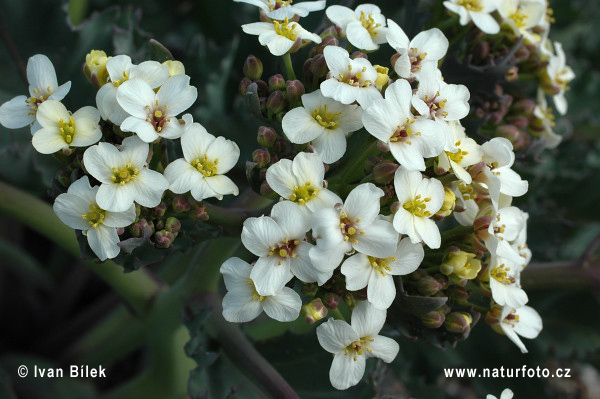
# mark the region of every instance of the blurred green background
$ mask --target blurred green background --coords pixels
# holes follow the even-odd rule
[[[600,114],[597,101],[600,90],[600,35],[597,26],[600,16],[600,2],[557,0],[550,1],[556,20],[549,37],[562,43],[577,77],[568,93],[569,115],[557,120],[557,130],[565,139],[556,150],[547,150],[536,158],[518,156],[516,168],[530,183],[530,192],[516,203],[530,214],[528,242],[534,254],[535,270],[524,275],[524,285],[530,296],[529,305],[540,311],[545,327],[537,340],[525,342],[531,353],[524,355],[507,339],[492,332],[484,322],[477,325],[469,339],[443,351],[421,341],[400,340],[401,353],[389,368],[376,367],[369,370],[377,388],[364,383],[346,392],[338,392],[329,386],[328,372],[331,356],[320,348],[313,332],[301,336],[270,323],[242,327],[256,340],[256,347],[304,398],[416,397],[421,398],[480,398],[491,392],[498,396],[503,388],[512,387],[516,398],[600,398],[600,264],[592,252],[586,268],[571,262],[583,255],[600,232]],[[243,182],[243,166],[254,148],[258,122],[248,115],[237,91],[245,58],[251,52],[263,60],[266,77],[283,70],[253,36],[242,35],[240,25],[257,20],[256,8],[228,1],[100,0],[59,1],[53,0],[0,0],[0,60],[0,104],[28,90],[20,72],[31,55],[45,53],[54,63],[60,84],[71,79],[73,88],[64,101],[69,109],[95,104],[95,91],[80,71],[86,55],[92,49],[103,49],[109,54],[128,53],[136,63],[148,58],[150,37],[160,41],[184,64],[200,94],[192,114],[212,133],[236,140],[242,150],[235,180]],[[105,380],[17,378],[18,364],[58,367],[80,359],[72,352],[76,342],[97,320],[110,312],[120,302],[117,296],[85,266],[6,213],[0,216],[0,398],[93,398],[138,374],[146,357],[140,346],[103,364],[110,372]],[[11,131],[0,129],[0,179],[49,202],[53,199],[49,190],[59,164],[51,157],[38,154],[31,147],[29,129]],[[235,389],[239,398],[262,397],[249,379],[224,356],[219,356],[198,381],[211,398],[227,397]],[[571,379],[445,379],[441,370],[446,367],[519,367],[523,366],[573,369]],[[419,31],[424,15],[412,15],[416,1],[374,1],[386,15],[400,23],[410,36]],[[321,14],[306,19],[305,27],[317,27]],[[102,348],[96,348],[87,359],[102,360]],[[167,266],[176,264],[176,256]]]

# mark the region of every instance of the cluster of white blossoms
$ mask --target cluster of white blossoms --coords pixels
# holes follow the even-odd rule
[[[298,318],[302,303],[298,294],[291,288],[293,279],[324,286],[339,269],[348,292],[366,291],[366,299],[353,307],[351,323],[332,319],[316,328],[318,339],[324,349],[335,355],[330,374],[332,386],[342,390],[357,384],[363,376],[366,358],[376,357],[390,363],[399,351],[396,341],[377,335],[385,323],[386,313],[397,295],[393,276],[412,274],[422,263],[427,249],[441,249],[443,241],[438,222],[453,213],[458,223],[471,229],[473,240],[472,249],[448,248],[440,271],[461,287],[474,278],[490,290],[492,298],[488,318],[525,352],[519,337],[534,338],[542,328],[541,317],[526,304],[527,296],[520,284],[520,274],[532,256],[526,245],[526,213],[511,205],[512,198],[525,194],[529,186],[512,168],[515,158],[511,141],[497,137],[480,146],[468,136],[460,121],[469,114],[469,91],[465,86],[446,82],[437,66],[448,50],[449,41],[437,27],[420,33],[411,40],[395,21],[385,19],[377,5],[365,4],[353,10],[338,5],[329,7],[325,12],[342,37],[359,50],[374,51],[386,43],[398,53],[392,59],[395,76],[385,67],[373,64],[365,57],[352,57],[344,48],[329,44],[322,51],[329,73],[317,90],[303,95],[301,105],[286,112],[281,122],[284,135],[292,144],[309,144],[309,150],[271,164],[266,171],[266,183],[280,198],[269,216],[246,219],[242,233],[242,244],[258,258],[252,266],[234,257],[222,265],[228,291],[222,306],[225,319],[236,323],[252,320],[263,311],[276,320],[289,321]],[[386,193],[367,176],[343,198],[327,187],[324,164],[334,164],[346,154],[346,137],[364,128],[377,144],[384,158],[394,166],[393,178],[394,204],[383,213],[379,203]],[[264,24],[261,42],[276,56],[293,47],[291,41],[284,46],[282,37],[296,31],[301,39],[299,26],[275,21]],[[481,10],[474,2],[456,2],[454,10],[468,12],[467,17],[484,24],[496,22],[488,13],[496,9],[483,0]],[[243,1],[261,7],[261,15],[275,20],[270,12],[279,11],[278,17],[292,18],[294,11],[282,12],[292,3]],[[244,31],[255,35],[260,30],[244,25]]]
[[[0,106],[0,123],[9,128],[17,128],[32,124],[32,144],[37,151],[44,154],[53,154],[60,151],[69,157],[77,147],[83,147],[83,166],[87,174],[71,184],[67,192],[58,196],[54,205],[55,212],[64,223],[86,235],[91,249],[101,261],[116,257],[120,252],[118,230],[129,226],[137,220],[136,205],[147,208],[158,207],[166,190],[179,194],[190,192],[193,198],[198,201],[213,197],[221,200],[224,195],[238,195],[238,188],[225,174],[236,165],[240,152],[238,146],[232,141],[211,135],[187,113],[179,118],[197,99],[197,89],[191,85],[182,63],[177,61],[156,62],[147,60],[135,66],[128,55],[109,57],[102,51],[92,51],[86,60],[86,68],[94,77],[94,82],[99,88],[96,97],[96,107],[86,106],[71,114],[61,102],[70,89],[70,81],[59,87],[53,65],[45,55],[37,55],[30,58],[27,69],[31,97],[19,96]],[[184,157],[162,165],[163,173],[148,167],[161,139],[181,139],[181,147]],[[118,129],[126,136],[120,143],[109,142],[101,129],[100,119]],[[99,185],[90,186],[90,178]]]

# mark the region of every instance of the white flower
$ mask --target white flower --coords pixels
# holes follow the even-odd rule
[[[185,73],[185,67],[183,63],[179,61],[175,60],[167,60],[162,63],[163,67],[164,66],[168,69],[169,73],[169,78],[175,75],[184,75]]]
[[[437,67],[437,63],[427,63],[423,67],[419,76],[419,85],[416,93],[412,98],[412,106],[423,116],[427,116],[436,120],[453,121],[457,121],[468,115],[469,111],[469,103],[470,93],[466,86],[462,85],[446,84],[442,78],[441,73]]]
[[[479,145],[472,139],[467,136],[464,129],[459,122],[450,122],[449,125],[455,140],[454,145],[458,150],[454,152],[444,151],[438,157],[438,161],[436,167],[436,172],[442,174],[451,170],[460,180],[467,184],[472,182],[472,176],[467,172],[466,168],[482,161],[482,152]]]
[[[515,309],[515,308],[508,306],[504,306],[502,312],[499,323],[502,331],[506,336],[518,346],[522,353],[526,353],[528,352],[525,346],[519,337],[520,336],[530,339],[536,338],[542,330],[543,326],[542,320],[539,314],[532,308],[528,306],[523,306]]]
[[[296,22],[289,22],[288,17],[282,22],[278,21],[268,22],[258,22],[242,25],[242,29],[245,33],[258,36],[260,44],[267,47],[272,54],[276,56],[281,56],[289,52],[294,52],[298,50],[304,40],[311,41],[315,43],[321,43],[321,37],[306,30]]]
[[[37,151],[43,154],[52,154],[62,149],[66,149],[70,147],[87,147],[99,141],[102,135],[99,125],[100,116],[96,108],[89,106],[83,107],[71,115],[63,104],[55,100],[49,100],[40,104],[36,115],[37,120],[42,128],[35,133],[32,139],[32,144]]]
[[[436,224],[430,217],[439,211],[443,203],[445,195],[444,188],[439,180],[424,178],[419,171],[409,171],[401,166],[395,171],[394,186],[400,204],[393,220],[393,226],[399,233],[408,235],[414,244],[423,241],[432,249],[439,248],[441,244],[441,238],[439,230]]]
[[[340,159],[346,151],[346,136],[351,132],[358,130],[363,126],[361,121],[362,109],[356,105],[344,105],[337,101],[323,96],[320,90],[302,96],[303,107],[294,108],[285,114],[282,121],[282,128],[286,136],[292,143],[301,144],[311,142],[313,148],[325,163],[330,164]]]
[[[412,89],[409,83],[403,79],[395,82],[386,89],[385,99],[376,99],[363,113],[362,120],[366,130],[378,139],[389,145],[390,150],[395,159],[408,170],[425,170],[424,158],[438,155],[442,152],[450,134],[448,127],[441,123],[437,123],[426,117],[415,117],[411,112]]]
[[[135,207],[133,204],[123,212],[112,212],[102,209],[96,202],[96,195],[99,188],[90,186],[88,177],[84,176],[69,186],[68,192],[62,194],[57,197],[53,206],[54,211],[61,221],[73,229],[81,230],[86,236],[90,247],[101,261],[116,257],[120,252],[119,239],[117,228],[125,227],[133,223],[136,217]]]
[[[87,149],[84,154],[83,161],[86,170],[101,183],[96,199],[99,206],[103,209],[114,212],[121,212],[127,210],[135,202],[145,207],[154,207],[159,204],[163,193],[170,185],[163,175],[146,167],[146,162],[149,151],[149,144],[142,142],[136,135],[124,139],[120,149],[108,143],[102,142]]]
[[[483,32],[489,34],[495,34],[499,32],[500,28],[499,24],[491,15],[497,8],[497,0],[450,0],[443,3],[446,8],[460,16],[459,23],[462,25],[466,25],[472,20],[475,25]]]
[[[368,51],[373,51],[379,49],[379,44],[386,43],[386,21],[379,7],[373,4],[361,4],[354,11],[347,7],[336,5],[331,6],[327,8],[326,13],[327,17],[336,25],[341,28],[341,34],[347,37],[348,41],[356,48]]]
[[[528,297],[526,293],[520,286],[520,274],[522,270],[522,266],[507,259],[502,258],[498,256],[492,255],[488,269],[489,271],[489,279],[492,296],[495,302],[502,306],[506,305],[515,308],[519,308],[528,302]]]
[[[532,29],[542,24],[546,14],[546,3],[538,0],[500,0],[498,6],[498,11],[503,20],[503,24],[507,25],[513,32],[516,37],[523,36],[527,42],[536,44],[540,42],[541,38],[537,33],[533,33]]]
[[[515,206],[510,206],[499,209],[492,215],[492,219],[488,228],[489,237],[486,241],[486,245],[491,254],[500,256],[519,264],[523,260],[517,248],[512,246],[512,242],[516,240],[522,230],[526,228],[527,214]]]
[[[60,101],[68,94],[72,83],[69,81],[60,86],[58,84],[55,70],[53,65],[46,55],[38,54],[29,58],[27,65],[27,78],[29,85],[29,89],[30,97],[22,95],[14,98],[0,106],[0,124],[9,129],[16,129],[32,124],[31,133],[34,133],[41,127],[35,123],[37,110],[39,105],[48,99]]]
[[[381,94],[375,86],[378,76],[377,70],[372,65],[369,61],[363,58],[350,59],[349,53],[345,49],[335,46],[326,46],[323,52],[324,57],[329,69],[328,78],[320,84],[320,88],[324,96],[332,98],[344,104],[350,104],[356,101],[363,107],[368,107],[374,101],[381,98]]]
[[[556,52],[556,55],[550,57],[546,72],[550,80],[550,83],[558,89],[558,93],[553,96],[553,100],[557,110],[563,116],[567,111],[568,105],[564,95],[565,91],[568,90],[568,85],[571,80],[575,78],[575,75],[573,71],[566,63],[566,57],[561,44],[558,42],[554,42],[554,48]]]
[[[350,325],[344,321],[331,319],[317,327],[317,337],[320,344],[324,349],[335,355],[329,374],[332,385],[337,389],[346,389],[357,384],[364,375],[366,359],[372,357],[379,358],[388,363],[394,360],[399,350],[397,342],[390,338],[378,335],[385,322],[386,316],[386,311],[377,309],[367,301],[363,301],[356,306],[353,311]]]
[[[310,12],[325,9],[326,0],[312,1],[307,1],[292,5],[290,0],[232,0],[235,2],[241,2],[253,5],[259,7],[261,11],[269,18],[276,20],[283,20],[286,18],[291,18],[295,15],[302,17],[307,16]]]
[[[513,393],[509,388],[506,388],[501,394],[500,399],[512,399],[514,394]],[[488,394],[486,397],[486,399],[497,399],[494,395]]]
[[[475,201],[477,197],[471,184],[466,184],[461,180],[452,182],[451,188],[455,195],[456,199],[455,209],[454,209],[453,214],[458,223],[464,226],[473,226],[474,222],[479,211],[479,207]]]
[[[168,189],[177,194],[182,194],[191,190],[191,194],[198,202],[213,196],[220,200],[227,194],[238,195],[239,189],[225,174],[233,168],[237,162],[240,154],[239,148],[235,142],[221,137],[216,138],[198,123],[194,123],[190,121],[190,125],[181,139],[181,145],[184,157],[171,162],[165,169],[164,174],[170,185]]]
[[[352,291],[356,291],[367,287],[367,297],[369,302],[379,309],[387,309],[392,303],[396,296],[396,291],[392,275],[405,275],[411,273],[417,269],[424,257],[424,251],[422,245],[411,243],[409,238],[405,238],[399,241],[395,254],[391,257],[381,258],[373,257],[360,253],[354,255],[345,260],[341,267],[341,272],[346,276],[346,288]]]
[[[306,234],[310,228],[309,219],[299,206],[290,201],[282,201],[274,206],[270,216],[246,219],[241,236],[242,243],[251,252],[259,257],[250,275],[255,284],[257,292],[263,295],[272,295],[280,290],[294,275],[304,282],[314,282],[318,280],[327,280],[330,276],[322,276],[312,265],[308,253],[313,246],[305,241]]]
[[[119,126],[129,115],[121,107],[117,101],[117,93],[119,86],[130,79],[140,79],[149,84],[152,89],[159,87],[166,81],[170,73],[168,68],[155,61],[145,61],[137,65],[133,65],[129,56],[125,55],[119,55],[109,59],[106,63],[106,67],[109,75],[110,81],[103,85],[98,91],[96,95],[96,104],[102,118]]]
[[[220,269],[228,292],[223,299],[223,316],[227,321],[239,323],[251,321],[260,315],[264,311],[270,317],[278,321],[285,322],[296,320],[299,314],[302,302],[298,294],[290,288],[284,287],[273,295],[269,296],[259,295],[250,276],[252,268],[249,264],[238,258],[234,257],[224,262]]]
[[[197,98],[197,89],[189,84],[190,78],[186,75],[174,75],[165,82],[156,93],[149,84],[140,79],[131,79],[121,85],[117,92],[117,100],[124,111],[131,115],[124,120],[119,128],[126,132],[135,132],[143,141],[150,143],[160,137],[170,139],[179,138],[184,132],[184,125],[177,119],[177,115],[188,109]]]
[[[312,248],[309,253],[313,265],[319,270],[331,274],[343,259],[345,253],[355,250],[369,256],[383,258],[392,256],[397,248],[398,236],[391,223],[378,217],[380,209],[380,199],[384,194],[383,190],[370,183],[364,183],[353,189],[342,206],[331,207],[319,210],[313,214],[313,236],[316,240],[317,246]]]
[[[295,202],[308,214],[322,208],[332,207],[337,203],[343,202],[338,195],[325,188],[323,183],[325,170],[321,158],[316,154],[301,152],[293,160],[283,159],[272,165],[267,169],[266,176],[266,180],[272,190],[285,199]]]
[[[389,28],[387,34],[387,42],[398,52],[400,56],[396,61],[394,65],[394,69],[399,76],[406,79],[418,77],[422,68],[428,64],[432,64],[437,68],[438,61],[445,56],[449,45],[448,40],[440,30],[436,28],[421,32],[410,41],[404,31],[392,20],[388,19]]]
[[[538,120],[532,125],[532,129],[536,135],[540,136],[548,149],[555,148],[562,140],[562,136],[556,134],[553,130],[555,123],[554,121],[555,117],[550,107],[548,106],[543,89],[539,88],[537,96],[537,105],[534,110],[534,115]]]

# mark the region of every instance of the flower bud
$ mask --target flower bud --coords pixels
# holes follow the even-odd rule
[[[481,262],[477,259],[475,259],[475,254],[463,251],[458,248],[453,246],[447,252],[444,257],[440,270],[442,273],[449,276],[454,275],[461,279],[465,279],[469,280],[475,278],[481,269]]]
[[[276,140],[276,141],[273,148],[275,153],[281,156],[289,154],[293,153],[292,152],[293,148],[292,144],[288,141],[281,138],[280,138]]]
[[[317,298],[302,307],[302,315],[306,318],[307,323],[312,324],[326,317],[328,313],[328,309],[323,305],[321,298]]]
[[[166,219],[165,226],[164,228],[168,231],[172,232],[176,237],[177,233],[181,230],[181,223],[177,218],[173,217],[170,217]]]
[[[342,295],[342,297],[343,301],[347,304],[350,309],[352,309],[357,303],[357,302],[353,294],[349,292],[347,292]]]
[[[397,212],[401,205],[400,206],[400,202],[396,201],[390,205],[390,210],[391,214],[395,214]]]
[[[298,103],[301,102],[301,98],[304,93],[305,95],[305,88],[303,84],[298,80],[291,81],[286,81],[286,91],[285,98],[290,105],[293,106]]]
[[[475,59],[480,60],[484,60],[487,56],[488,58],[490,48],[489,47],[489,43],[486,41],[479,41],[475,46],[473,50],[473,55]]]
[[[175,238],[175,234],[169,231],[165,230],[161,230],[157,232],[156,232],[154,236],[155,243],[157,248],[167,248],[171,247],[173,242]]]
[[[187,197],[183,195],[175,195],[172,200],[171,205],[175,213],[186,212],[190,210],[191,208],[189,201]]]
[[[253,83],[252,82],[249,78],[245,77],[240,81],[240,83],[238,89],[239,92],[241,96],[245,96],[248,86],[251,86],[249,85]]]
[[[469,292],[462,287],[454,285],[449,287],[445,292],[449,299],[455,303],[461,305],[468,305]]]
[[[257,140],[258,144],[264,147],[269,148],[273,146],[277,137],[277,134],[274,129],[264,126],[260,126],[258,130]]]
[[[433,296],[442,288],[442,284],[433,277],[431,276],[425,276],[419,280],[416,285],[418,291],[421,295],[426,296]]]
[[[257,149],[253,151],[252,156],[252,161],[256,163],[259,168],[262,168],[266,166],[270,163],[270,155],[268,151],[263,149]]]
[[[418,316],[425,327],[433,329],[437,329],[443,325],[445,320],[445,316],[442,312],[436,311],[431,311],[426,313]]]
[[[354,59],[361,58],[368,59],[368,57],[364,52],[358,51],[356,51],[351,54],[350,53],[350,58],[354,60]]]
[[[147,237],[151,236],[155,230],[154,224],[152,221],[148,221],[143,218],[137,221],[130,226],[129,230],[132,236],[138,238],[146,236]]]
[[[257,93],[259,97],[259,99],[264,97],[266,98],[270,93],[268,85],[265,81],[259,79],[252,82],[257,84]]]
[[[319,79],[325,77],[329,71],[325,58],[323,54],[317,54],[314,58],[313,56],[310,66],[310,71],[313,75],[313,79]]]
[[[110,59],[103,50],[93,50],[86,55],[86,61],[83,68],[85,76],[96,89],[98,89],[108,82],[109,76],[106,66],[106,62]]]
[[[301,292],[306,296],[310,297],[314,297],[318,291],[319,287],[316,283],[304,283],[302,287]]]
[[[516,66],[511,66],[507,72],[505,77],[508,82],[513,82],[517,80],[518,80],[518,67]]]
[[[538,103],[531,99],[527,98],[526,99],[522,99],[515,102],[511,107],[513,111],[520,115],[528,116],[532,115]]]
[[[389,145],[387,143],[380,140],[378,140],[376,144],[378,150],[383,153],[386,153],[390,151]]]
[[[253,55],[249,55],[246,60],[243,67],[243,72],[246,77],[252,80],[257,80],[261,78],[263,71],[263,65],[260,59]]]
[[[395,173],[399,166],[398,164],[391,162],[386,161],[378,164],[374,166],[372,171],[374,180],[376,183],[385,185],[389,184],[393,181]]]
[[[530,50],[525,46],[520,46],[517,50],[514,55],[515,57],[516,58],[523,62],[524,61],[528,60],[531,54]]]
[[[517,116],[510,117],[507,121],[512,125],[513,125],[519,129],[524,129],[528,127],[529,123],[529,119],[526,117],[521,115],[517,115]]]
[[[269,91],[274,92],[272,91],[281,90],[285,90],[286,86],[286,82],[284,78],[281,74],[277,74],[272,76],[268,79],[268,83]]]
[[[71,185],[71,173],[64,169],[60,169],[57,173],[55,177],[56,180],[62,187],[67,188]]]
[[[158,206],[156,206],[153,210],[157,217],[161,217],[164,216],[167,210],[167,206],[166,203],[161,201]]]
[[[119,236],[124,234],[125,230],[125,228],[123,227],[119,227],[121,228],[117,228],[117,235],[119,235]]]
[[[316,52],[320,55],[322,55],[325,48],[325,47],[330,46],[337,46],[339,45],[339,41],[334,35],[330,34],[323,37],[321,43],[316,46]]]
[[[273,191],[269,184],[265,181],[261,183],[259,191],[260,195],[268,198],[272,198],[274,199],[279,197],[279,195]]]
[[[378,74],[375,84],[376,88],[381,91],[387,84],[389,82],[389,78],[388,71],[389,73],[389,68],[378,65],[374,65],[374,67]]]
[[[446,330],[452,333],[457,333],[462,334],[468,332],[471,328],[470,324],[472,323],[472,317],[469,313],[463,312],[450,312],[446,317],[444,324]]]
[[[281,91],[273,91],[267,99],[266,106],[269,117],[273,116],[272,115],[280,113],[285,107],[285,100]]]
[[[331,292],[327,292],[323,297],[323,301],[324,301],[326,306],[331,309],[335,309],[338,307],[341,297],[341,296],[335,293]]]
[[[438,212],[434,215],[438,221],[450,215],[455,207],[456,201],[456,197],[453,191],[449,187],[444,186],[444,200],[442,206]]]
[[[191,219],[199,221],[207,221],[209,220],[209,216],[206,210],[205,206],[200,203],[201,204],[196,204],[192,206],[189,215]]]

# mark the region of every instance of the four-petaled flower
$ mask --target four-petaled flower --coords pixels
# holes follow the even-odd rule
[[[284,21],[262,22],[258,22],[242,25],[242,29],[245,33],[259,36],[258,38],[261,45],[266,46],[273,55],[278,56],[297,51],[302,45],[304,40],[316,43],[321,43],[321,37],[306,30],[296,22],[290,21],[286,17]]]
[[[386,34],[387,30],[385,17],[382,15],[379,7],[373,4],[361,4],[354,10],[344,6],[334,5],[327,8],[326,14],[329,19],[341,29],[341,34],[347,37],[348,41],[354,46],[359,49],[370,51],[377,50],[381,44],[386,42]]]

